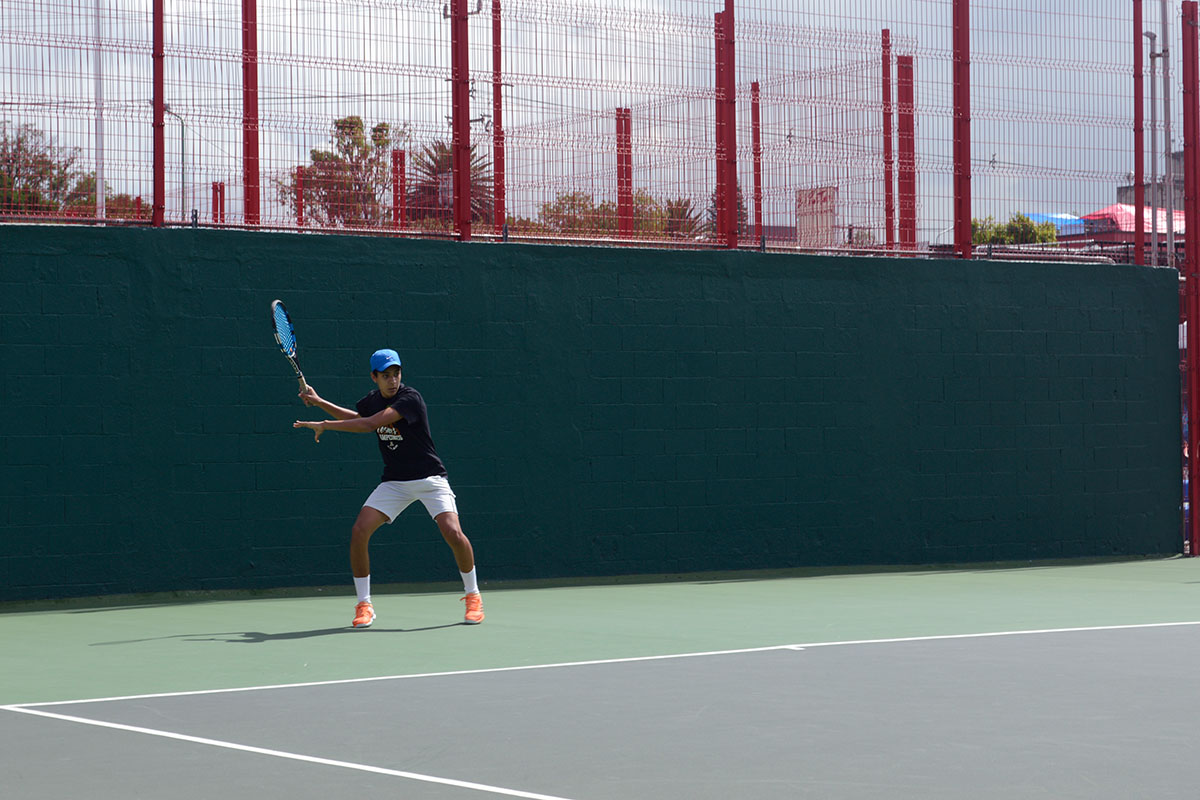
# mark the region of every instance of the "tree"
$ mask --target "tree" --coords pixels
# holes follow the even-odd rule
[[[453,216],[453,152],[451,146],[442,140],[437,140],[426,146],[412,158],[413,185],[407,196],[410,217],[428,227],[451,228]],[[491,219],[493,211],[493,179],[490,162],[472,145],[469,150],[470,176],[470,211],[472,222]]]
[[[597,204],[591,194],[581,191],[559,193],[553,202],[543,204],[539,212],[539,221],[551,232],[570,235],[616,235],[619,229],[618,205],[610,200]],[[643,188],[633,191],[632,201],[633,229],[636,234],[651,235],[660,234],[667,228],[668,210]]]
[[[744,236],[750,233],[747,210],[739,180],[736,191],[737,219],[737,229],[739,236]],[[717,234],[717,189],[713,190],[706,213],[706,222],[705,231],[713,236]]]
[[[693,239],[702,233],[703,226],[698,212],[694,207],[691,199],[679,198],[666,201],[664,209],[665,216],[664,231],[667,235],[673,238],[680,238]]]
[[[615,204],[607,202],[597,205],[590,194],[580,191],[560,193],[552,203],[544,203],[539,212],[539,221],[551,232],[560,234],[575,235],[602,233],[607,234],[615,232],[617,225],[617,210]]]
[[[81,172],[76,166],[79,156],[79,148],[57,146],[44,132],[29,124],[11,126],[7,121],[0,121],[0,213],[36,216],[52,216],[61,214],[87,190],[82,184],[91,175],[90,190],[94,196],[95,183],[94,174]]]
[[[6,122],[0,122],[0,214],[88,219],[95,217],[97,204],[96,175],[94,171],[84,172],[77,168],[80,152],[78,148],[57,147],[40,129],[28,124],[12,127]],[[112,195],[106,181],[105,190],[105,218],[110,219],[125,219],[150,218],[150,204],[128,194]]]
[[[63,210],[65,216],[76,218],[94,218],[96,213],[96,179],[94,173],[87,173],[78,182],[66,200]],[[141,197],[135,197],[124,193],[112,195],[108,189],[106,181],[105,202],[105,218],[110,220],[127,219],[150,219],[151,205],[143,202]]]
[[[378,123],[367,132],[360,116],[349,116],[334,121],[332,128],[332,150],[310,150],[310,163],[303,167],[302,193],[305,217],[320,227],[379,227],[389,215],[391,178],[391,151],[395,137],[389,123]],[[292,168],[285,176],[274,180],[279,201],[295,215],[298,171]]]
[[[988,244],[998,245],[1056,242],[1057,238],[1056,228],[1052,222],[1035,223],[1028,217],[1022,214],[1013,214],[1007,223],[999,224],[990,216],[983,219],[972,219],[972,242],[977,245]]]

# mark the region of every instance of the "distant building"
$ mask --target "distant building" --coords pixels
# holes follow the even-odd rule
[[[1183,209],[1185,192],[1184,152],[1182,150],[1172,153],[1172,164],[1174,189],[1173,194],[1173,207],[1177,209]],[[1166,185],[1164,176],[1160,173],[1156,177],[1153,187],[1148,180],[1145,185],[1146,190],[1145,205],[1161,208],[1166,206]],[[1135,185],[1132,183],[1117,187],[1117,200],[1119,204],[1131,205],[1135,204]]]

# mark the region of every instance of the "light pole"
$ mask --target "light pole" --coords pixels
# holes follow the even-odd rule
[[[95,206],[97,219],[102,225],[106,218],[106,208],[104,158],[104,139],[103,54],[101,0],[95,0],[94,11],[95,43],[94,88],[96,115],[96,202]]]
[[[179,120],[180,128],[181,191],[181,218],[186,224],[187,220],[186,183],[185,135],[185,131],[184,122],[181,116],[172,110],[169,105],[164,104],[164,111]]]
[[[1162,64],[1163,112],[1163,136],[1165,160],[1164,167],[1164,183],[1166,198],[1166,235],[1167,241],[1166,266],[1175,267],[1174,216],[1174,198],[1175,192],[1173,148],[1171,137],[1172,124],[1171,105],[1171,84],[1169,58],[1171,35],[1169,20],[1168,0],[1162,0],[1161,7],[1162,23],[1161,34],[1163,41],[1159,54]]]
[[[1143,36],[1149,40],[1150,81],[1150,110],[1151,114],[1150,123],[1150,200],[1149,204],[1151,212],[1151,267],[1158,267],[1158,244],[1157,203],[1155,199],[1155,194],[1157,187],[1157,141],[1156,137],[1157,119],[1156,60],[1161,55],[1154,51],[1157,35],[1151,31],[1144,31]],[[1144,213],[1140,208],[1137,213]]]

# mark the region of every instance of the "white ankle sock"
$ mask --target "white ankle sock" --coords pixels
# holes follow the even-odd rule
[[[361,578],[354,577],[354,581],[358,602],[369,602],[371,598],[370,591],[370,575]]]
[[[460,572],[463,581],[465,594],[479,593],[475,568],[472,568],[470,572]]]

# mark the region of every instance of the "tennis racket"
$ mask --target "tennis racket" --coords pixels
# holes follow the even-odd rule
[[[274,337],[283,354],[293,369],[298,380],[302,392],[308,388],[298,363],[297,344],[294,327],[284,304],[278,299],[271,302],[271,309]]]

